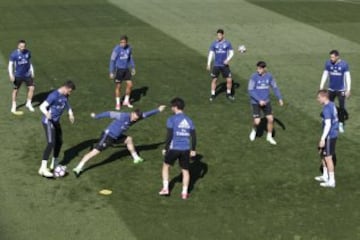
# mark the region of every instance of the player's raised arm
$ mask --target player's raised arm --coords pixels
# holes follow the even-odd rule
[[[121,113],[113,111],[105,111],[107,112],[98,113],[100,114],[91,113],[91,117],[95,119],[108,118],[117,118],[117,116],[121,114]]]
[[[158,108],[142,113],[142,118],[147,118],[161,112],[165,109],[166,106],[164,105],[160,105]]]

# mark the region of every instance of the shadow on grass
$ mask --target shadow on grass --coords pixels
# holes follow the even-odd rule
[[[200,178],[204,178],[208,171],[208,165],[205,163],[201,161],[203,159],[203,155],[199,154],[192,158],[191,158],[189,170],[190,174],[190,180],[188,192],[191,193],[194,188],[196,183]],[[169,184],[169,188],[170,192],[174,187],[176,183],[181,183],[182,181],[182,175],[180,172],[180,174],[172,179]]]
[[[221,82],[221,83],[217,85],[215,92],[215,96],[217,96],[224,92],[226,92],[227,88],[226,87],[226,82]],[[240,87],[240,83],[238,82],[234,82],[233,80],[232,91],[232,95],[235,95],[235,89],[239,88]]]
[[[256,133],[256,137],[262,137],[267,130],[267,122],[268,122],[266,117],[262,117],[264,118],[261,118],[260,124],[258,125]],[[286,127],[284,123],[280,120],[276,118],[274,118],[274,128],[272,134],[273,137],[275,137],[276,133],[275,125],[277,124],[278,125],[284,130],[286,130]]]
[[[65,149],[63,160],[59,164],[66,165],[71,162],[74,158],[78,156],[80,152],[88,148],[89,150],[90,151],[93,147],[96,142],[97,144],[98,139],[91,139],[82,142],[66,150]]]
[[[149,88],[148,86],[142,86],[142,87],[134,89],[131,91],[130,102],[132,103],[140,101],[142,97],[145,97]],[[121,101],[124,101],[125,96],[124,95],[121,99]]]
[[[38,107],[42,102],[46,100],[47,96],[54,90],[51,90],[49,91],[38,93],[33,96],[32,102],[33,107]],[[17,106],[17,108],[20,108],[25,106],[25,102]]]

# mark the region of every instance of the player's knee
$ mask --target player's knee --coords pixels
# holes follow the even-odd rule
[[[132,144],[133,142],[133,138],[130,136],[128,136],[125,141],[125,144]]]
[[[266,116],[266,117],[268,121],[268,123],[273,123],[274,121],[273,115],[270,115]]]
[[[260,123],[261,119],[259,118],[256,118],[254,119],[254,123],[257,127]]]

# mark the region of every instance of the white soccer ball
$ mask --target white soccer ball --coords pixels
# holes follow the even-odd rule
[[[241,45],[238,47],[238,51],[241,53],[247,52],[245,51],[247,50],[245,46],[245,45]]]
[[[62,165],[57,165],[54,170],[54,175],[56,178],[63,177],[66,175],[66,171],[67,167]]]

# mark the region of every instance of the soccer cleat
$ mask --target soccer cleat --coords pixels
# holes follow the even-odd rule
[[[339,131],[340,133],[344,133],[345,129],[344,131],[344,124],[340,122],[339,125]]]
[[[321,182],[325,182],[328,180],[322,175],[320,176],[316,176],[314,179],[317,181]]]
[[[322,187],[331,188],[335,188],[335,182],[331,182],[328,181],[320,183],[321,188]]]
[[[250,134],[249,137],[250,141],[254,141],[256,137],[256,131],[253,129]]]
[[[144,159],[140,157],[138,158],[137,158],[133,160],[134,164],[137,164],[143,162],[144,160]]]
[[[274,145],[278,144],[277,143],[274,139],[273,137],[269,136],[268,135],[266,139],[270,144]]]
[[[82,169],[75,168],[71,171],[73,171],[76,177],[79,177],[82,171]]]
[[[215,95],[211,95],[209,99],[210,103],[211,102],[215,100]]]
[[[28,108],[29,111],[34,112],[35,110],[31,104],[27,104],[25,105],[27,109]]]
[[[40,176],[47,177],[47,178],[51,178],[53,177],[53,173],[50,172],[48,168],[40,168],[38,172]]]
[[[133,108],[133,104],[132,106],[129,101],[125,101],[124,103],[123,101],[123,106],[127,106],[129,108]]]
[[[120,110],[121,106],[120,108],[120,104],[116,104],[115,108],[116,110]]]
[[[236,98],[232,95],[230,94],[226,94],[228,95],[226,96],[229,101],[234,101],[235,99]]]
[[[159,195],[162,196],[168,196],[169,194],[169,190],[164,188],[160,190]]]
[[[182,193],[181,196],[182,199],[185,200],[189,198],[191,196],[187,193]]]

